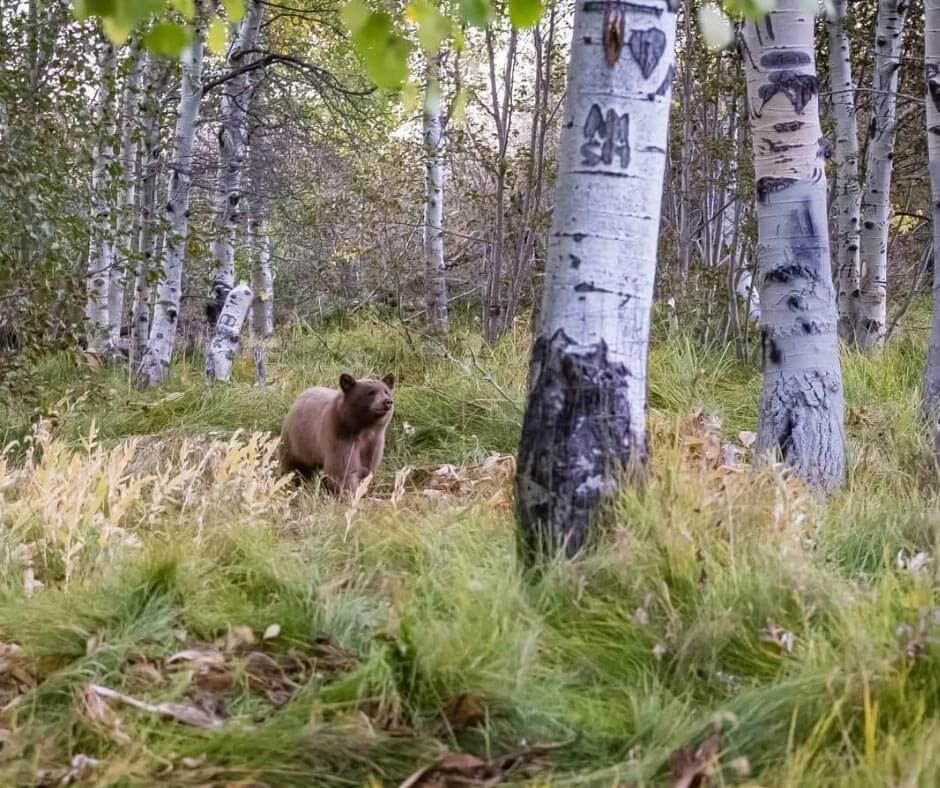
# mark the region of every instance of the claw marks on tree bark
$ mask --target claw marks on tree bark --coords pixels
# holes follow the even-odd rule
[[[519,450],[516,498],[519,520],[535,525],[525,531],[525,549],[532,555],[564,549],[570,557],[585,544],[592,515],[615,488],[622,473],[646,466],[647,443],[636,441],[630,425],[636,414],[631,413],[627,392],[632,380],[626,365],[611,360],[604,340],[592,347],[581,347],[559,329],[551,338],[539,337],[533,346],[532,381]]]

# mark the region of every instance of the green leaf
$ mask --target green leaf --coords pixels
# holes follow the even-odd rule
[[[190,33],[188,29],[180,25],[166,22],[162,22],[154,25],[152,29],[145,35],[143,42],[145,47],[156,54],[164,55],[170,57],[175,57],[179,55],[190,41]]]
[[[209,26],[206,41],[207,47],[212,54],[219,55],[224,55],[227,49],[228,33],[226,22],[220,19],[214,19]]]
[[[353,33],[352,39],[355,50],[362,60],[368,77],[378,87],[389,89],[398,89],[408,74],[408,56],[410,52],[410,44],[394,30],[391,17],[386,12],[372,12],[363,25]]]
[[[544,8],[542,0],[509,0],[509,14],[512,25],[516,28],[525,28],[530,27],[536,24],[542,15]]]
[[[115,11],[112,15],[114,19],[131,29],[160,11],[165,7],[161,0],[117,0]]]
[[[724,49],[732,43],[734,36],[732,25],[728,19],[719,9],[712,5],[699,7],[698,14],[698,23],[705,43],[708,48],[714,50]]]
[[[223,5],[225,9],[227,19],[232,22],[238,22],[243,18],[245,11],[245,4],[244,0],[223,0]]]
[[[93,16],[97,16],[104,17],[112,15],[116,10],[115,0],[75,0],[73,3],[73,13],[78,20],[83,20]]]
[[[172,0],[172,6],[188,21],[192,21],[195,14],[195,5],[194,0]]]
[[[363,27],[368,20],[370,15],[370,11],[364,0],[350,0],[341,10],[341,18],[351,33],[355,33]]]
[[[471,26],[483,28],[489,23],[492,15],[492,9],[489,0],[460,0],[459,7],[460,18]]]
[[[104,17],[102,20],[102,26],[105,34],[112,44],[119,46],[123,44],[127,39],[130,33],[131,28],[113,17]]]
[[[450,122],[458,126],[462,126],[464,121],[468,100],[468,94],[466,89],[461,89],[454,99],[450,113]]]
[[[456,53],[460,53],[464,50],[465,42],[464,31],[459,25],[453,24],[452,28],[453,48]]]
[[[437,52],[442,42],[450,33],[450,23],[440,12],[438,8],[427,0],[413,0],[406,8],[406,16],[417,24],[419,41],[423,50],[428,53]]]
[[[418,106],[420,98],[420,89],[418,85],[412,81],[408,81],[402,86],[401,93],[401,98],[404,111],[409,115],[415,111]]]

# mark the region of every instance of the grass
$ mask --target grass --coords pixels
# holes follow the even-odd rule
[[[469,328],[435,342],[372,317],[307,330],[287,329],[267,351],[269,387],[256,388],[249,359],[239,361],[232,385],[205,387],[197,360],[178,363],[167,386],[154,393],[136,393],[119,370],[89,370],[73,355],[48,356],[33,371],[36,399],[4,405],[5,442],[19,441],[0,463],[0,671],[0,784],[178,785],[393,786],[449,751],[476,755],[465,774],[543,786],[663,785],[679,748],[695,749],[716,730],[721,736],[712,781],[732,785],[933,785],[940,781],[940,625],[937,558],[940,529],[936,474],[916,413],[924,339],[904,332],[875,358],[844,356],[850,469],[847,489],[826,500],[815,499],[778,468],[750,471],[745,448],[736,468],[724,466],[724,446],[754,427],[760,373],[723,348],[701,346],[683,336],[658,336],[649,359],[653,475],[645,490],[625,490],[616,505],[616,525],[594,552],[531,577],[518,565],[509,491],[526,371],[528,338],[521,332],[486,350]],[[307,384],[334,381],[342,371],[397,374],[397,409],[386,461],[372,490],[353,506],[283,484],[273,470],[273,436],[293,396]],[[151,705],[172,702],[219,725],[203,728],[93,695],[96,684]],[[510,769],[503,755],[522,751],[530,763]]]

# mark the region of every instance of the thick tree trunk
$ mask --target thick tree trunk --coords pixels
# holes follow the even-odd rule
[[[218,320],[217,325],[207,352],[205,371],[210,381],[229,381],[233,364],[238,351],[240,334],[252,300],[252,293],[247,284],[243,283],[230,291]]]
[[[139,46],[136,42],[130,54],[131,61],[124,91],[121,143],[121,174],[117,199],[122,202],[117,217],[116,242],[110,275],[108,305],[109,315],[109,353],[115,356],[119,355],[120,335],[123,322],[127,266],[133,255],[137,232],[136,192],[137,184],[136,170],[138,141],[142,126],[143,104],[140,87],[143,63]]]
[[[242,175],[246,146],[246,121],[253,88],[247,74],[241,74],[225,81],[221,103],[221,122],[218,133],[220,186],[221,190],[217,211],[215,232],[216,237],[211,246],[212,263],[206,312],[211,331],[234,283],[235,271],[235,245],[242,216],[240,205],[242,194]],[[261,0],[250,0],[228,54],[226,68],[229,75],[245,65],[245,59],[256,46],[260,29],[264,7]]]
[[[252,303],[252,331],[257,338],[266,338],[273,334],[273,277],[271,265],[270,239],[267,224],[266,208],[263,197],[252,198],[249,206],[251,214],[250,227],[252,263],[251,268],[251,286],[254,296]]]
[[[860,265],[860,295],[858,321],[856,328],[857,342],[863,350],[868,351],[882,344],[885,336],[887,308],[887,249],[890,215],[890,195],[897,116],[896,106],[899,75],[899,62],[903,49],[902,31],[908,6],[907,0],[879,0],[875,44],[873,112],[867,149],[864,189],[861,202]]]
[[[933,212],[933,317],[925,375],[924,396],[925,413],[935,431],[935,438],[940,420],[940,0],[925,0],[925,51],[927,139],[930,181]]]
[[[575,8],[568,90],[559,151],[555,209],[547,256],[544,301],[531,362],[530,387],[522,431],[516,487],[517,517],[529,552],[549,552],[563,547],[570,556],[584,544],[592,517],[616,490],[623,474],[644,469],[647,463],[646,382],[649,324],[656,264],[673,67],[677,1],[643,0],[614,6],[580,0]]]
[[[836,215],[836,282],[839,337],[849,345],[854,345],[856,340],[855,328],[858,320],[860,253],[860,208],[859,149],[850,42],[845,26],[846,0],[834,0],[834,13],[828,21],[830,83],[832,112],[835,129],[834,160],[835,166],[835,195],[833,208]]]
[[[758,277],[760,285],[761,327],[764,379],[758,422],[757,456],[778,454],[805,482],[825,488],[839,487],[844,477],[842,380],[838,354],[837,323],[829,250],[825,156],[828,146],[822,137],[818,111],[818,84],[814,56],[814,17],[801,0],[779,0],[778,9],[759,21],[744,24],[744,56],[758,202]]]
[[[165,242],[163,274],[158,287],[148,345],[140,366],[138,381],[139,386],[157,386],[165,380],[169,371],[180,310],[181,282],[188,231],[189,200],[192,177],[192,153],[202,94],[203,48],[203,31],[200,25],[196,30],[193,43],[186,52],[182,66],[181,90],[172,157],[169,164],[170,178],[166,210],[168,227]]]
[[[97,46],[97,59],[99,71],[99,85],[94,107],[95,128],[98,138],[95,146],[92,176],[93,220],[86,278],[86,334],[88,351],[101,354],[106,353],[109,336],[109,313],[108,302],[113,250],[113,218],[111,212],[111,194],[113,185],[110,171],[114,157],[113,138],[113,86],[116,58],[114,47],[103,39]]]
[[[160,141],[160,106],[170,75],[170,70],[158,56],[148,56],[146,68],[146,84],[141,97],[141,187],[139,255],[134,282],[134,295],[131,313],[129,355],[130,365],[133,370],[144,356],[150,332],[151,273],[154,262],[157,237],[156,202],[158,185],[162,167],[162,151]]]
[[[429,323],[437,330],[446,331],[448,324],[447,299],[443,238],[443,183],[444,175],[443,156],[444,134],[441,112],[441,95],[439,78],[440,62],[440,53],[427,57],[427,83],[424,112],[424,140],[426,160],[426,196],[424,234],[424,250],[426,266],[427,288],[426,310]]]

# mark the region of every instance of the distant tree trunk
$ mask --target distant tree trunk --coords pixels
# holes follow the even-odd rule
[[[142,115],[141,78],[143,63],[139,43],[135,42],[129,55],[130,66],[124,90],[120,164],[121,173],[117,198],[121,203],[117,216],[116,241],[110,275],[108,304],[110,337],[108,351],[115,356],[119,355],[120,334],[123,321],[127,265],[133,256],[137,232],[136,192],[137,180],[136,172],[138,140],[141,129]]]
[[[443,219],[444,177],[443,155],[444,133],[441,111],[441,96],[439,76],[441,54],[437,53],[427,57],[427,82],[424,111],[424,138],[426,161],[426,195],[424,233],[423,241],[426,266],[427,287],[426,308],[428,320],[432,327],[440,331],[446,331],[448,324],[447,291],[444,257]]]
[[[671,92],[677,7],[676,0],[636,0],[629,4],[578,3],[575,7],[567,97],[559,151],[555,209],[547,253],[544,300],[532,354],[528,400],[522,428],[516,483],[516,511],[528,553],[548,553],[563,547],[570,556],[584,544],[592,518],[615,491],[623,474],[645,470],[648,456],[646,425],[646,382],[649,327],[656,265]]]
[[[270,240],[267,223],[266,206],[263,197],[259,196],[250,200],[250,227],[252,263],[251,268],[251,286],[254,296],[252,303],[252,330],[256,337],[265,338],[273,334],[273,279],[271,263]]]
[[[192,179],[192,153],[202,94],[203,48],[203,30],[201,22],[196,29],[193,42],[183,58],[180,98],[172,155],[169,163],[170,177],[166,210],[168,226],[166,235],[163,274],[158,288],[148,345],[139,370],[138,381],[139,386],[157,386],[165,380],[169,372],[180,310],[181,282],[188,232],[189,195]]]
[[[102,354],[106,352],[109,338],[109,310],[108,306],[113,236],[111,205],[112,180],[110,172],[114,156],[113,141],[113,86],[116,58],[114,47],[102,38],[97,47],[97,60],[99,71],[99,86],[94,101],[94,116],[97,139],[95,147],[92,176],[93,218],[86,281],[86,319],[87,347],[89,351]]]
[[[252,301],[252,293],[247,284],[243,283],[230,291],[218,320],[217,325],[207,352],[205,371],[210,381],[226,381],[230,380],[231,370],[238,350],[240,334]]]
[[[837,321],[830,263],[824,160],[827,146],[821,132],[818,109],[818,84],[814,56],[814,19],[802,0],[780,0],[777,9],[758,22],[744,23],[744,57],[758,203],[758,276],[760,285],[763,391],[758,420],[757,456],[779,453],[804,481],[827,489],[841,485],[844,475],[842,380],[838,354]]]
[[[141,186],[139,255],[134,284],[134,295],[131,313],[129,355],[130,365],[133,370],[144,356],[150,331],[151,272],[155,259],[155,252],[158,235],[156,213],[157,188],[162,168],[162,151],[160,141],[160,106],[171,72],[159,56],[148,56],[146,68],[146,84],[141,96]]]
[[[933,211],[933,316],[925,375],[924,396],[925,413],[935,432],[935,448],[940,422],[940,0],[925,0],[925,51],[927,139],[930,181]]]
[[[234,283],[235,271],[235,244],[241,219],[242,175],[246,146],[246,121],[253,88],[247,74],[240,74],[229,79],[224,83],[221,104],[221,122],[218,133],[219,151],[219,166],[221,193],[218,204],[215,231],[216,236],[211,246],[212,263],[206,312],[210,330],[215,327],[217,318]],[[262,0],[250,0],[228,54],[226,65],[227,73],[232,74],[245,65],[245,59],[256,46],[260,29],[264,7]]]
[[[845,26],[846,0],[834,0],[834,14],[828,19],[829,49],[829,65],[832,112],[835,129],[834,160],[835,166],[835,186],[834,211],[836,215],[836,282],[839,337],[849,345],[855,345],[859,303],[860,239],[860,208],[859,149],[850,42]]]
[[[896,111],[900,61],[903,50],[902,32],[908,5],[908,0],[879,0],[875,44],[873,111],[867,148],[865,183],[861,203],[860,258],[860,300],[856,334],[859,347],[868,352],[883,343],[886,328],[887,306],[887,250],[890,215],[890,196],[897,117]]]

